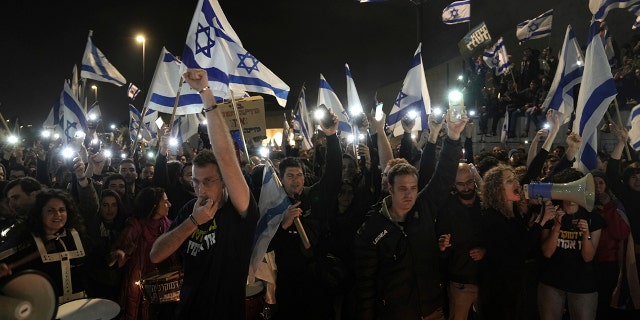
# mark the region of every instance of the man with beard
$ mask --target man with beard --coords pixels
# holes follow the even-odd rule
[[[469,311],[472,305],[477,311],[478,297],[478,276],[479,264],[484,257],[485,252],[483,231],[482,230],[480,201],[477,195],[477,187],[480,177],[472,164],[459,163],[455,184],[443,208],[439,210],[436,230],[440,236],[439,240],[440,250],[444,252],[445,277],[448,282],[447,288],[449,300],[449,319],[467,319]]]

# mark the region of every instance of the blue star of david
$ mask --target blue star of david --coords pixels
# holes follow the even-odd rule
[[[197,29],[196,34],[195,53],[196,55],[200,53],[204,54],[206,57],[211,58],[211,48],[215,47],[215,43],[211,37],[211,30],[209,26],[205,26],[199,23]],[[206,46],[201,46],[198,41],[200,34],[204,34],[206,36],[207,42]]]
[[[398,96],[395,102],[395,105],[400,106],[400,104],[401,100],[405,98],[406,96],[407,98],[407,94],[405,94],[405,93],[401,91]]]
[[[450,17],[453,18],[457,17],[459,15],[458,10],[459,9],[452,8],[450,12]]]
[[[495,66],[497,66],[500,62],[499,58],[498,57],[494,57],[492,60],[492,64]]]
[[[65,136],[67,137],[67,141],[69,141],[73,138],[75,138],[69,135],[69,130],[72,128],[76,130],[77,132],[77,122],[71,122],[67,121],[67,123],[65,131]],[[75,130],[74,133],[75,135]]]
[[[259,71],[258,66],[259,61],[248,52],[247,51],[244,55],[242,54],[237,54],[240,60],[240,62],[237,67],[238,68],[242,68],[246,70],[249,75],[253,70]],[[251,66],[247,65],[246,60],[249,60],[252,64]]]
[[[529,31],[532,32],[536,31],[538,28],[538,24],[534,23],[531,23],[528,27]]]

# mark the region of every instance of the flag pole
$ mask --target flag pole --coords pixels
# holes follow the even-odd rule
[[[248,149],[246,141],[244,137],[243,127],[239,118],[239,113],[237,107],[236,101],[233,94],[233,90],[230,89],[232,106],[233,106],[235,119],[237,124],[239,128],[241,140],[244,145],[244,151],[246,158],[249,163],[251,163],[251,159],[248,152]]]
[[[299,235],[305,249],[309,249],[311,246],[308,236],[303,226],[299,217],[295,217],[297,218],[294,218],[294,222]],[[279,188],[283,188],[283,186],[278,176],[278,174],[273,174],[273,177],[274,181],[278,187]],[[267,158],[266,161],[273,168],[274,168],[273,164],[271,160]]]
[[[299,108],[299,103],[298,103],[302,95],[302,93],[305,89],[305,82],[303,82],[301,89],[299,92],[298,96],[296,100],[296,104],[292,110],[291,113],[293,116],[296,113]]]
[[[181,75],[179,82],[178,88],[171,115],[169,127],[170,131],[168,132],[172,132],[176,113],[177,107],[179,102],[179,98],[181,93],[181,88],[184,81],[182,76]]]
[[[132,143],[132,147],[130,151],[130,155],[133,157],[139,138],[138,138],[140,134],[141,128],[144,122],[143,121],[148,108],[146,105],[145,107],[143,107],[142,113],[138,124],[138,128],[134,138],[134,142]]]
[[[623,123],[622,122],[618,103],[616,98],[614,98],[614,104],[616,111],[618,120],[618,124],[620,127],[624,127]],[[630,153],[629,148],[627,143],[625,141],[625,146],[624,144],[626,155],[627,155],[627,159],[630,160],[632,159]],[[608,110],[606,112],[607,118],[608,116],[609,121],[613,122]]]

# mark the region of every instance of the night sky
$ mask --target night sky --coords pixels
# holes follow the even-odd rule
[[[469,29],[468,24],[446,25],[441,22],[441,10],[452,1],[439,0],[425,1],[422,20],[417,19],[417,5],[407,0],[391,0],[386,2],[359,4],[352,0],[287,0],[257,1],[219,0],[222,8],[245,48],[291,87],[287,108],[291,108],[303,84],[306,88],[308,105],[315,105],[319,75],[323,74],[342,100],[346,102],[346,86],[344,64],[348,62],[365,109],[371,107],[376,88],[403,80],[417,45],[417,24],[422,23],[424,65],[428,68],[459,56],[457,43]],[[70,78],[74,64],[80,66],[89,30],[93,30],[93,42],[125,77],[144,90],[132,104],[141,109],[162,45],[175,55],[181,55],[189,25],[198,1],[122,1],[112,0],[62,1],[26,1],[4,0],[0,12],[0,55],[4,71],[0,81],[0,110],[6,119],[20,118],[22,123],[40,126],[60,93],[65,79]],[[499,0],[472,0],[472,26],[485,20],[494,39],[504,36],[508,52],[518,58],[521,52],[515,38],[515,26],[554,7],[554,31],[551,38],[531,41],[530,45],[541,49],[550,44],[559,51],[566,26],[571,24],[582,44],[586,38],[586,30],[590,17],[587,6],[589,0],[521,1]],[[105,122],[127,121],[127,88],[90,80],[87,86],[98,85],[98,97]],[[622,44],[639,31],[629,29],[634,17],[623,9],[609,17],[625,21],[611,26],[615,38]],[[146,36],[144,80],[143,89],[142,46],[134,40],[139,32]],[[94,101],[94,91],[88,88],[89,105]],[[274,108],[267,98],[268,108]]]

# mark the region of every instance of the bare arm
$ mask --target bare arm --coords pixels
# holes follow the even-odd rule
[[[554,224],[552,229],[543,229],[542,234],[542,252],[545,258],[549,258],[553,255],[557,247],[557,241],[559,237],[561,226],[562,217],[565,213],[563,210],[559,209],[551,204],[551,201],[547,201],[545,205],[545,216],[548,212],[555,211],[552,215],[554,218]]]
[[[385,166],[386,166],[388,161],[393,158],[393,152],[389,141],[385,133],[384,126],[386,116],[383,114],[382,118],[379,120],[374,119],[373,123],[376,128],[377,136],[378,153],[379,155],[381,169],[384,170]]]
[[[207,128],[213,152],[217,160],[220,171],[229,195],[229,198],[237,211],[242,214],[246,213],[249,206],[250,198],[250,190],[243,176],[236,154],[228,126],[224,120],[219,109],[214,109],[205,113],[208,125]],[[189,69],[183,76],[190,86],[200,93],[205,108],[209,108],[216,105],[216,101],[211,89],[203,90],[204,88],[208,88],[208,79],[206,71],[199,69]]]
[[[617,142],[610,156],[613,159],[620,160],[628,138],[628,133],[625,127],[620,127],[613,123],[610,124],[612,133],[613,133],[617,140]]]

